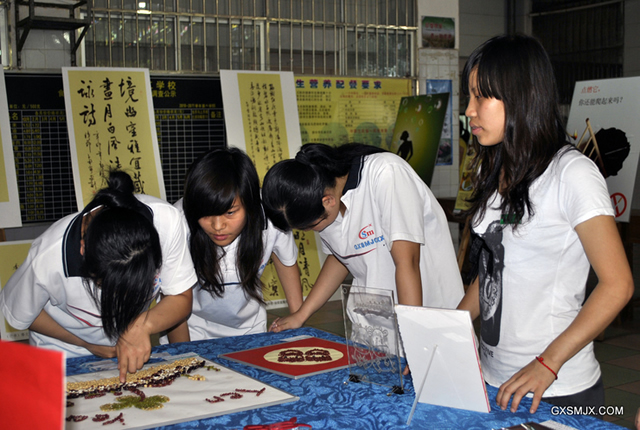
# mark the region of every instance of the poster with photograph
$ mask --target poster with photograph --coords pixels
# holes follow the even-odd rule
[[[423,16],[421,22],[422,48],[451,49],[455,48],[455,23],[453,18]]]
[[[391,150],[392,136],[401,98],[414,95],[411,79],[356,77],[343,77],[296,76],[295,82],[301,134],[303,143],[322,143],[336,146],[346,143],[360,143]]]
[[[617,221],[628,222],[630,218],[635,181],[640,150],[640,124],[638,120],[640,113],[640,77],[584,81],[576,82],[567,127],[567,131],[573,143],[583,152],[596,162],[607,183]]]

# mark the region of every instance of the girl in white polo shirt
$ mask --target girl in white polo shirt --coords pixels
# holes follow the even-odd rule
[[[292,234],[279,231],[264,216],[261,202],[258,175],[250,158],[238,148],[211,150],[194,162],[186,176],[184,198],[175,204],[183,211],[183,221],[190,231],[189,244],[199,283],[194,290],[192,312],[189,318],[168,333],[168,341],[173,342],[208,339],[265,332],[267,320],[260,277],[271,257],[286,295],[290,311],[296,311],[302,303],[302,292],[297,261],[298,250]]]
[[[516,411],[523,396],[533,394],[530,412],[535,412],[541,399],[560,406],[604,406],[604,392],[592,340],[603,331],[628,301],[633,292],[633,279],[615,222],[605,180],[594,163],[568,143],[558,105],[557,91],[552,65],[542,45],[534,38],[518,35],[496,37],[484,43],[471,54],[463,73],[463,89],[470,99],[466,111],[474,138],[475,167],[480,169],[475,179],[470,213],[474,235],[472,260],[478,264],[478,275],[471,284],[460,307],[471,311],[472,317],[481,316],[480,354],[485,381],[499,388],[496,401],[501,408]],[[585,288],[590,265],[598,276],[598,284],[585,302]]]
[[[361,145],[346,145],[335,147],[319,144],[308,144],[303,146],[294,159],[279,162],[268,171],[263,184],[263,201],[267,214],[276,226],[282,229],[309,229],[319,232],[327,258],[311,292],[298,312],[276,321],[275,331],[299,327],[329,299],[350,272],[354,276],[353,285],[395,291],[397,300],[401,304],[455,309],[463,295],[463,287],[445,214],[430,190],[408,163],[396,155],[371,146]]]
[[[186,243],[186,233],[177,210],[167,202],[150,196],[133,194],[134,186],[131,177],[123,172],[111,172],[107,188],[100,190],[82,212],[64,217],[34,241],[26,259],[9,280],[0,294],[0,308],[11,325],[20,329],[30,328],[30,342],[35,345],[65,351],[68,357],[92,354],[104,357],[117,357],[122,381],[128,372],[134,373],[148,360],[151,349],[150,335],[170,328],[189,314],[192,298],[191,289],[197,281]],[[161,293],[164,297],[161,303],[148,310],[151,300]]]

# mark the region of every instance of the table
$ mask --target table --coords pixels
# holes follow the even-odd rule
[[[406,424],[415,396],[410,376],[403,379],[405,394],[388,394],[389,388],[366,383],[344,383],[348,378],[348,368],[295,380],[224,359],[218,359],[218,355],[276,343],[285,338],[302,335],[308,335],[344,343],[344,338],[313,328],[301,328],[280,333],[268,333],[159,346],[154,348],[153,353],[165,352],[174,355],[192,352],[299,397],[297,402],[157,428],[174,430],[191,429],[242,429],[247,424],[268,424],[287,420],[296,416],[299,423],[310,424],[314,430],[348,429],[367,430],[383,429],[387,430],[400,429],[498,429],[530,421],[541,422],[552,420],[579,429],[599,430],[623,428],[614,424],[588,416],[551,415],[551,405],[542,402],[535,415],[528,413],[531,399],[523,399],[516,413],[500,410],[495,403],[497,389],[487,386],[492,411],[487,414],[419,403],[409,427]],[[80,364],[102,360],[93,356],[67,359],[67,375],[87,372]]]

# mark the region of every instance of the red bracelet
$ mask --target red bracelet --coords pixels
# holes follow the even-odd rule
[[[543,362],[543,358],[539,356],[535,356],[536,360],[551,372],[554,374],[556,381],[558,378],[558,376],[556,372]]]

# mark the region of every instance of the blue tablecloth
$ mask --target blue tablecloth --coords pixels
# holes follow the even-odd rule
[[[404,377],[404,395],[388,394],[389,388],[366,383],[344,383],[348,377],[348,370],[344,369],[295,380],[228,360],[218,358],[219,354],[249,349],[276,343],[285,338],[300,335],[308,335],[345,343],[343,338],[312,328],[303,328],[277,334],[269,333],[211,340],[165,345],[154,348],[154,353],[167,352],[174,355],[192,352],[297,396],[301,399],[296,402],[168,426],[158,427],[162,429],[240,429],[249,424],[266,424],[283,421],[297,416],[298,422],[311,425],[314,430],[345,429],[367,430],[372,429],[498,429],[530,421],[537,422],[552,420],[579,429],[622,429],[618,426],[589,416],[551,415],[551,405],[542,403],[535,414],[529,414],[530,399],[523,399],[516,413],[500,410],[495,403],[497,389],[487,386],[491,407],[491,413],[480,413],[419,403],[409,427],[406,423],[416,395],[410,377]],[[92,356],[71,359],[67,360],[67,375],[88,372],[81,364],[100,360]]]

